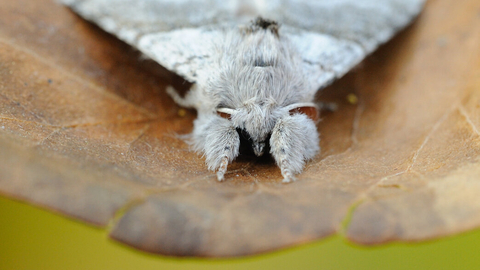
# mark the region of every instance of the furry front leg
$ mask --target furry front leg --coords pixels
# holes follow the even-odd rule
[[[240,139],[235,127],[233,127],[230,121],[222,118],[214,114],[209,114],[207,115],[201,115],[194,123],[195,127],[192,136],[192,140],[194,148],[197,152],[203,153],[206,158],[206,162],[209,170],[216,171],[217,169],[217,177],[219,181],[223,181],[227,168],[228,164],[236,158],[239,153]]]
[[[314,122],[305,115],[303,114],[295,114],[286,116],[278,120],[272,132],[270,143],[271,148],[270,152],[275,159],[276,163],[280,167],[282,175],[284,178],[283,182],[290,182],[295,180],[294,175],[300,173],[303,169],[305,162],[315,156],[320,149],[319,144],[319,136]]]

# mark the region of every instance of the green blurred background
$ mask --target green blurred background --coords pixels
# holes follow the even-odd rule
[[[319,242],[268,254],[238,259],[218,260],[206,259],[174,258],[150,255],[119,244],[108,239],[105,230],[100,230],[23,203],[0,197],[0,269],[16,270],[29,269],[35,270],[78,269],[190,269],[353,269],[480,269],[479,249],[480,245],[480,230],[452,237],[418,244],[397,244],[366,248],[349,244],[337,236]]]

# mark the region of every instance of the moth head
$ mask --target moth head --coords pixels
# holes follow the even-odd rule
[[[262,156],[268,144],[268,139],[278,119],[287,115],[304,114],[309,118],[316,123],[318,120],[318,110],[314,103],[299,103],[281,107],[263,103],[261,105],[257,104],[253,106],[248,106],[236,109],[221,107],[217,109],[217,115],[232,122],[232,125],[239,131],[240,135],[246,139],[251,143],[253,151],[257,156]]]

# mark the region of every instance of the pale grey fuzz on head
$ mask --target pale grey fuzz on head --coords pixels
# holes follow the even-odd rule
[[[216,171],[218,180],[224,180],[228,165],[239,155],[241,139],[247,139],[254,154],[261,157],[268,148],[280,169],[285,182],[290,182],[303,170],[305,163],[319,152],[319,138],[316,126],[317,110],[314,99],[316,92],[347,72],[381,44],[387,41],[398,31],[410,23],[423,7],[424,0],[335,0],[327,1],[293,0],[268,1],[216,0],[60,0],[84,17],[95,22],[104,29],[116,35],[165,67],[181,75],[195,84],[183,98],[171,86],[166,90],[179,105],[196,109],[198,113],[193,132],[187,137],[192,148],[205,156],[208,169]]]

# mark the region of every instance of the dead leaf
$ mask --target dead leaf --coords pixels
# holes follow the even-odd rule
[[[279,170],[271,160],[242,158],[233,163],[223,183],[217,182],[214,173],[207,171],[203,158],[189,151],[187,146],[175,135],[191,132],[194,111],[181,112],[164,91],[168,83],[187,90],[182,80],[151,61],[143,60],[136,51],[82,19],[54,1],[1,0],[0,25],[0,190],[3,194],[31,202],[102,227],[112,223],[111,237],[145,251],[180,256],[239,256],[263,252],[318,239],[337,233],[345,234],[348,239],[361,244],[373,244],[391,241],[417,241],[457,233],[480,226],[480,49],[480,5],[477,0],[430,1],[420,18],[410,27],[366,60],[362,65],[322,93],[320,99],[335,102],[340,106],[336,112],[323,114],[320,125],[322,154],[309,163],[297,182],[288,185],[282,184]],[[350,93],[359,98],[356,104],[348,101]]]

